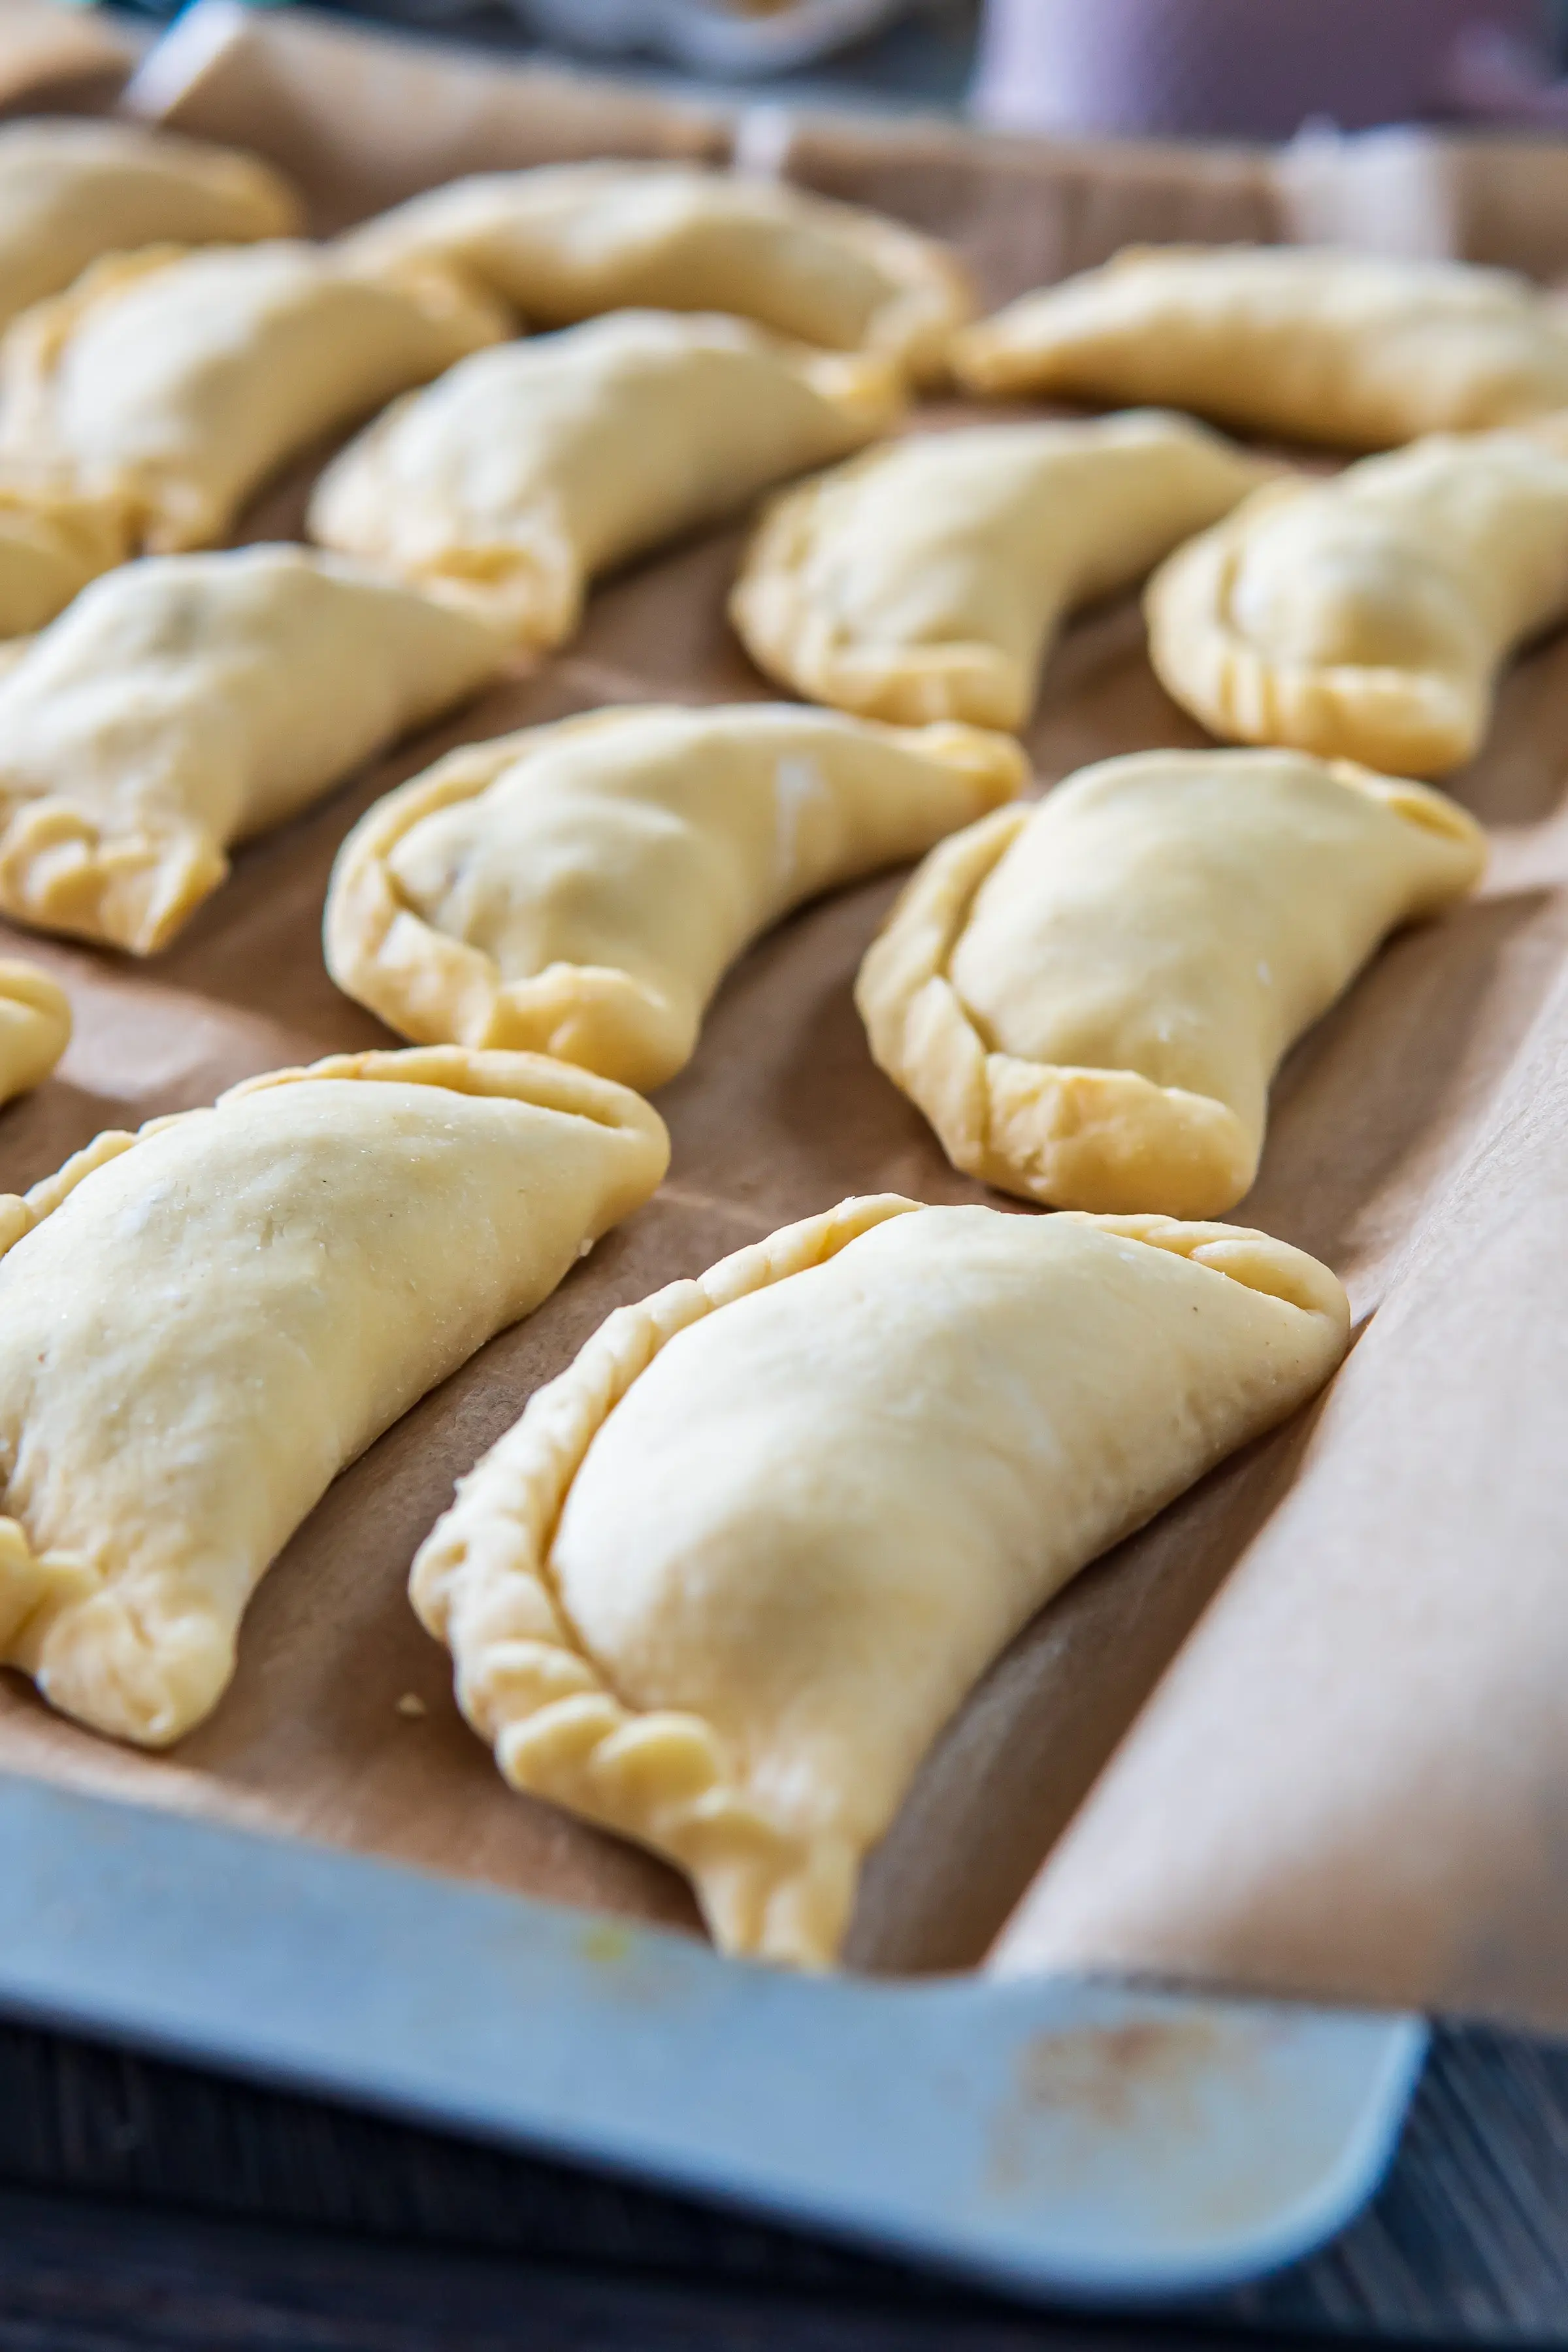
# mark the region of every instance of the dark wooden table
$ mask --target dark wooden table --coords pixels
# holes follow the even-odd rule
[[[659,2195],[370,2117],[20,2027],[0,2027],[0,2352],[1021,2352],[1036,2347],[1119,2352],[1329,2335],[1343,2341],[1568,2346],[1568,2053],[1474,2029],[1440,2032],[1390,2179],[1374,2206],[1323,2253],[1260,2286],[1180,2309],[1118,2320],[1033,2310]]]

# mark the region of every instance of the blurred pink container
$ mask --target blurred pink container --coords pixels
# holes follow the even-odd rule
[[[1031,131],[1284,139],[1311,118],[1327,118],[1346,131],[1455,111],[1529,113],[1528,95],[1547,80],[1542,10],[1537,0],[988,0],[971,105],[979,119],[994,127]]]

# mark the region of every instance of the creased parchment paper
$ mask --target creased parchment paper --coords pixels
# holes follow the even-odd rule
[[[417,1627],[404,1595],[408,1561],[461,1474],[612,1307],[852,1191],[900,1190],[936,1202],[987,1197],[948,1168],[920,1116],[872,1067],[849,993],[858,961],[898,887],[893,876],[817,904],[763,940],[725,983],[691,1066],[658,1098],[675,1140],[671,1177],[658,1198],[601,1244],[532,1321],[500,1338],[343,1475],[264,1583],[245,1622],[237,1681],[212,1719],[165,1759],[127,1754],[50,1715],[19,1677],[0,1677],[0,1766],[400,1858],[560,1899],[697,1927],[689,1897],[660,1864],[507,1790],[451,1703],[447,1658]],[[387,1040],[325,977],[318,934],[332,853],[371,799],[452,744],[611,701],[765,697],[722,614],[742,535],[733,529],[690,542],[605,584],[577,642],[237,858],[235,874],[170,950],[147,966],[0,931],[0,950],[35,953],[71,988],[79,1032],[57,1079],[0,1116],[0,1186],[25,1186],[97,1131],[202,1101],[251,1071]],[[1567,836],[1558,824],[1568,734],[1568,645],[1529,658],[1505,686],[1492,744],[1456,789],[1493,830],[1497,860],[1485,893],[1445,922],[1399,938],[1281,1073],[1259,1183],[1238,1213],[1328,1259],[1367,1316],[1469,1155],[1507,1131],[1522,1050],[1568,948]],[[1337,1397],[1239,1456],[1071,1587],[1014,1643],[940,1740],[867,1875],[849,1958],[879,1969],[967,1968],[984,1957],[1201,1612],[1239,1559],[1247,1576],[1322,1486],[1344,1437]],[[727,127],[635,91],[602,114],[602,144],[644,153],[724,151],[731,136],[815,185],[955,234],[996,299],[1137,235],[1233,236],[1280,232],[1269,165],[1246,153],[990,145],[957,130],[818,121]],[[464,163],[471,124],[476,165],[592,152],[592,82],[568,114],[556,82],[299,18],[247,17],[226,9],[200,59],[163,75],[168,117],[195,134],[244,140],[305,173],[322,218],[345,219]],[[1515,1382],[1509,1422],[1535,1482],[1475,1488],[1468,1516],[1417,1469],[1429,1366],[1395,1337],[1352,1358],[1344,1390],[1372,1378],[1408,1433],[1408,1458],[1379,1518],[1355,1505],[1396,1593],[1415,1589],[1437,1529],[1482,1591],[1548,1501],[1538,1489],[1563,1411],[1539,1381]],[[1153,680],[1131,599],[1086,615],[1055,653],[1031,741],[1043,786],[1097,756],[1204,740]],[[1522,1255],[1446,1331],[1447,1418],[1437,1439],[1458,1476],[1469,1334],[1508,1360],[1512,1328],[1558,1328],[1546,1278]],[[1398,1619],[1368,1607],[1346,1637],[1367,1646],[1355,1693],[1398,1685]],[[1312,1983],[1309,1949],[1253,1945],[1217,1964],[1262,1981]],[[247,538],[297,533],[310,470],[279,485],[247,522]],[[1214,1970],[1142,1922],[1115,1960]],[[1501,1978],[1458,1974],[1398,1987],[1486,2006]],[[1470,1725],[1469,1688],[1419,1683],[1409,1703]],[[1477,1606],[1468,1656],[1514,1624]],[[1362,1495],[1376,1473],[1352,1450],[1344,1493]],[[1326,1801],[1355,1783],[1343,1753],[1322,1782]],[[1533,1762],[1546,1788],[1557,1753],[1543,1743]],[[1537,1831],[1523,1816],[1511,1824],[1521,1856]]]

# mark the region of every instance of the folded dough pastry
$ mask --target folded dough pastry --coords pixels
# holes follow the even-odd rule
[[[1462,809],[1426,787],[1289,752],[1161,751],[1107,761],[1079,772],[1035,807],[1003,810],[941,845],[919,869],[862,964],[856,992],[875,1061],[926,1113],[953,1165],[1007,1192],[1068,1209],[1201,1216],[1224,1212],[1249,1189],[1262,1149],[1269,1081],[1287,1047],[1330,1006],[1394,927],[1435,913],[1471,887],[1484,865],[1484,836]]]
[[[1405,260],[1307,247],[1131,247],[1108,265],[1026,296],[959,334],[953,347],[953,369],[973,392],[1068,398],[1117,405],[1149,403],[1190,409],[1241,429],[1358,449],[1396,446],[1426,433],[1502,425],[1568,405],[1568,317],[1521,277],[1452,262]]]
[[[153,1747],[173,1741],[211,1710],[231,1676],[240,1615],[260,1577],[340,1470],[498,1330],[540,1305],[591,1242],[652,1192],[667,1163],[668,1141],[658,1116],[630,1092],[545,1058],[447,1049],[343,1056],[249,1081],[209,1108],[155,1121],[136,1135],[106,1133],[29,1194],[0,1202],[0,1453],[8,1473],[0,1516],[0,1658],[25,1668],[51,1704],[97,1729]]]
[[[117,121],[43,120],[14,121],[0,129],[0,328],[36,301],[63,290],[92,262],[110,251],[125,251],[160,242],[233,244],[288,236],[300,226],[299,201],[279,174],[255,157]]]
[[[227,872],[226,848],[295,814],[388,742],[468,695],[501,667],[505,647],[478,619],[296,546],[260,546],[215,554],[150,559],[123,567],[93,584],[0,676],[0,911],[23,921],[146,953],[165,943]]]
[[[1270,470],[1184,418],[1137,412],[1101,422],[996,424],[894,441],[780,496],[770,506],[747,553],[730,606],[733,623],[763,671],[815,699],[906,725],[946,718],[1016,730],[1029,719],[1046,655],[1062,618],[1074,606],[1133,584],[1178,543],[1226,512]]]
[[[62,987],[37,966],[18,960],[0,960],[0,1103],[39,1085],[55,1068],[70,1039],[73,1025],[68,998]]]
[[[791,705],[728,708],[629,707],[603,710],[458,751],[375,804],[343,844],[329,890],[324,931],[327,964],[338,984],[409,1038],[542,1049],[646,1089],[671,1078],[693,1052],[704,1011],[726,967],[763,930],[814,894],[921,854],[937,839],[1018,793],[1028,776],[1022,752],[1002,738],[951,725],[904,732]]]
[[[1028,1618],[1088,1561],[1148,1519],[1227,1453],[1290,1412],[1328,1378],[1346,1347],[1349,1309],[1335,1276],[1304,1254],[1253,1232],[1154,1219],[1041,1218],[883,1197],[847,1202],[615,1314],[481,1461],[415,1559],[410,1591],[423,1622],[452,1649],[459,1702],[510,1781],[654,1847],[689,1874],[715,1938],[727,1949],[778,1961],[829,1963],[842,1941],[863,1856],[887,1829],[923,1754],[988,1663]]]
[[[1329,482],[1286,481],[1261,490],[1227,520],[1173,555],[1150,586],[1150,656],[1170,694],[1219,736],[1351,758],[1392,772],[1432,776],[1458,765],[1479,748],[1489,722],[1498,671],[1515,646],[1568,613],[1568,441],[1555,448],[1527,432],[1434,437],[1391,455],[1368,458]]]
[[[466,178],[421,195],[350,234],[342,247],[357,267],[400,268],[410,261],[454,265],[520,310],[531,327],[556,327],[626,306],[738,314],[786,337],[828,349],[879,351],[922,378],[941,372],[952,332],[972,314],[973,300],[962,269],[949,248],[874,212],[824,200],[778,182],[671,163],[616,161],[573,163]]]
[[[310,535],[498,617],[522,645],[553,646],[576,628],[590,577],[683,532],[738,511],[761,489],[862,446],[894,419],[901,403],[896,371],[876,356],[812,353],[776,343],[742,320],[631,310],[479,355],[376,421],[325,471],[310,507]]]
[[[303,243],[281,241],[188,253],[168,246],[99,261],[66,293],[34,307],[14,323],[0,352],[0,466],[47,479],[80,499],[123,501],[143,547],[161,552],[209,545],[226,537],[248,498],[285,462],[507,331],[501,311],[442,273],[404,280],[361,279],[331,257]]]
[[[89,581],[123,561],[130,551],[129,519],[114,499],[91,504],[51,493],[47,487],[0,483],[0,640],[34,633],[54,618]]]

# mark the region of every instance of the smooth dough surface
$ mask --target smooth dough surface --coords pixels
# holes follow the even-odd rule
[[[89,582],[123,561],[130,551],[129,519],[113,499],[90,504],[51,493],[46,487],[0,483],[0,640],[35,633],[55,618]]]
[[[1326,1011],[1394,928],[1436,912],[1471,887],[1484,865],[1484,836],[1464,811],[1430,789],[1291,752],[1156,752],[1110,760],[1081,772],[1034,807],[1003,811],[940,845],[919,869],[863,963],[855,992],[875,1061],[925,1112],[953,1165],[1004,1190],[1061,1208],[1204,1216],[1227,1210],[1249,1189],[1263,1146],[1269,1082],[1289,1045]]]
[[[125,252],[154,243],[234,244],[289,236],[300,226],[300,203],[280,174],[253,156],[116,121],[43,120],[16,121],[0,128],[0,328],[30,305],[64,289],[91,263],[110,251]]]
[[[239,1618],[260,1577],[340,1470],[491,1336],[540,1305],[591,1242],[652,1192],[668,1156],[662,1122],[628,1091],[541,1057],[445,1051],[348,1055],[247,1082],[216,1105],[99,1139],[24,1198],[0,1203],[0,1457],[6,1472],[0,1525],[0,1656],[27,1672],[49,1703],[99,1730],[148,1746],[167,1745],[209,1712],[231,1677]]]
[[[73,1028],[69,1000],[58,983],[37,966],[20,960],[0,959],[0,1104],[37,1086],[53,1071],[69,1042]]]
[[[0,676],[0,910],[23,921],[146,953],[164,944],[227,872],[226,848],[296,814],[384,745],[474,691],[502,666],[504,646],[478,619],[296,546],[260,546],[214,554],[144,559],[97,581]]]
[[[911,725],[946,718],[1016,730],[1029,719],[1046,656],[1060,622],[1072,607],[1133,584],[1178,543],[1224,515],[1266,477],[1265,466],[1182,417],[1137,413],[1100,422],[985,425],[892,442],[782,495],[771,504],[747,552],[730,608],[745,646],[764,671],[812,698],[869,717]]]
[[[788,705],[703,708],[630,707],[600,711],[458,751],[374,804],[343,844],[328,894],[324,932],[327,964],[337,983],[409,1038],[544,1050],[645,1089],[665,1083],[690,1057],[707,1004],[725,969],[755,936],[810,896],[910,857],[1018,793],[1028,774],[1021,751],[999,737],[953,726],[902,731]]]
[[[161,553],[212,544],[225,537],[248,498],[286,461],[506,332],[504,315],[492,304],[440,273],[405,281],[362,279],[319,248],[295,241],[186,253],[169,246],[99,261],[66,293],[34,307],[14,323],[0,351],[0,467],[90,501],[110,499],[125,507],[141,546]]]
[[[1455,262],[1402,260],[1310,247],[1131,247],[1108,265],[1025,297],[955,339],[954,371],[973,392],[1180,406],[1242,429],[1350,448],[1392,447],[1427,433],[1500,426],[1568,405],[1568,318],[1521,277]]]
[[[1531,433],[1510,431],[1466,436],[1436,436],[1393,454],[1366,459],[1328,482],[1287,481],[1260,491],[1226,520],[1173,554],[1151,584],[1147,600],[1152,662],[1170,694],[1214,732],[1234,740],[1287,745],[1405,775],[1439,775],[1478,750],[1489,724],[1498,673],[1513,647],[1568,613],[1568,436],[1555,448]]]
[[[727,1949],[780,1961],[826,1965],[840,1947],[863,1855],[887,1829],[922,1756],[984,1667],[1027,1619],[1088,1561],[1148,1519],[1232,1449],[1289,1413],[1327,1379],[1346,1346],[1349,1310],[1336,1278],[1309,1256],[1257,1233],[1158,1219],[1044,1218],[882,1197],[845,1202],[614,1315],[470,1475],[415,1560],[411,1589],[421,1619],[454,1653],[459,1703],[511,1782],[647,1843],[689,1874],[716,1940]]]
[[[735,513],[763,488],[861,446],[894,419],[901,403],[896,372],[875,356],[813,353],[774,342],[741,319],[630,310],[479,355],[377,420],[325,471],[310,505],[310,535],[496,617],[523,646],[556,646],[576,627],[590,578],[682,532]]]
[[[594,162],[475,176],[422,194],[350,234],[342,243],[358,268],[399,268],[412,261],[456,266],[517,309],[531,327],[555,327],[620,308],[729,312],[799,341],[830,349],[878,351],[922,378],[941,371],[952,333],[972,314],[973,301],[964,276],[949,248],[874,212],[822,199],[778,182],[662,163]]]

